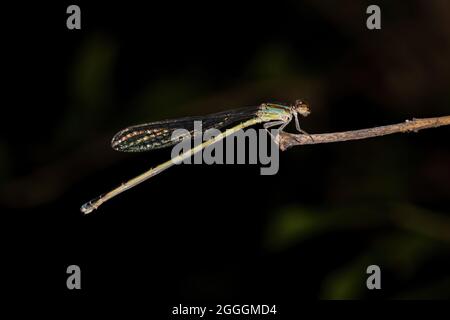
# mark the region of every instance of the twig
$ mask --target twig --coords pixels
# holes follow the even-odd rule
[[[419,130],[447,125],[450,125],[450,116],[419,119],[407,120],[402,123],[371,128],[350,131],[308,135],[302,134],[293,134],[285,132],[281,132],[279,138],[279,144],[281,151],[297,145],[303,145],[325,143],[337,142],[370,138],[396,133],[413,132],[418,132]]]

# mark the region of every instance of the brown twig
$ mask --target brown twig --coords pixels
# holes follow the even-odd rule
[[[337,142],[370,138],[396,133],[412,132],[416,132],[423,129],[432,128],[446,125],[450,125],[450,116],[445,116],[441,117],[408,120],[402,123],[371,128],[350,131],[308,135],[302,134],[293,134],[285,132],[280,132],[279,143],[280,149],[284,151],[289,148],[298,145],[303,145],[325,143]]]

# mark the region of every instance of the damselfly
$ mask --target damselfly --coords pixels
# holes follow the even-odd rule
[[[306,117],[310,112],[308,105],[299,100],[293,105],[287,105],[268,103],[264,103],[259,106],[237,109],[204,116],[182,118],[155,122],[129,127],[117,133],[113,138],[111,144],[115,150],[126,152],[140,152],[172,146],[180,141],[183,137],[172,138],[172,133],[178,129],[186,129],[190,138],[199,133],[194,131],[194,121],[202,121],[203,130],[214,128],[218,129],[230,126],[232,123],[242,122],[230,128],[220,134],[161,164],[122,184],[114,189],[84,204],[81,208],[82,213],[88,214],[110,199],[169,168],[176,163],[180,163],[186,159],[207,147],[227,137],[244,128],[263,122],[263,126],[276,141],[276,137],[271,134],[268,129],[275,126],[279,126],[278,130],[282,131],[285,127],[294,118],[297,131],[307,134],[299,125],[298,115]]]

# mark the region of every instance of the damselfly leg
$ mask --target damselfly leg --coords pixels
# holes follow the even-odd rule
[[[299,122],[298,116],[296,112],[295,114],[294,112],[295,124],[297,131],[298,131],[304,134],[309,136],[312,141],[314,142],[314,140],[311,135],[302,129],[301,128]]]
[[[272,138],[277,145],[278,145],[278,141],[279,137],[278,133],[284,129],[289,122],[284,121],[280,120],[281,121],[276,121],[265,123],[264,122],[263,127]],[[268,129],[279,125],[282,125],[276,130],[278,131],[277,136],[274,136]]]

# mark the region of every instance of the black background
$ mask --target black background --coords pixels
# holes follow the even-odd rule
[[[383,15],[382,30],[368,31],[365,25],[367,2],[334,4],[330,2],[212,3],[78,3],[82,13],[82,30],[67,30],[65,9],[72,3],[25,5],[5,8],[4,66],[7,88],[2,105],[2,183],[1,192],[7,275],[13,294],[71,299],[125,298],[150,304],[155,312],[167,314],[170,306],[185,302],[197,305],[218,303],[302,305],[305,300],[323,298],[346,299],[449,298],[448,178],[449,170],[448,127],[343,144],[298,147],[280,154],[280,172],[274,176],[260,176],[258,165],[177,166],[105,204],[97,212],[84,217],[78,209],[83,202],[169,158],[170,150],[128,155],[118,154],[108,146],[113,133],[132,124],[167,118],[207,113],[269,101],[292,102],[299,97],[311,103],[312,115],[301,123],[308,132],[333,132],[400,122],[410,118],[447,115],[449,103],[449,26],[432,15],[439,11],[436,2],[412,1],[408,5],[380,3]],[[274,245],[278,217],[286,211],[307,210],[319,219],[314,222],[324,228],[304,236],[295,237]],[[365,266],[378,263],[383,270],[382,291],[370,291],[365,288]],[[82,291],[69,291],[66,287],[66,268],[75,263],[82,269]],[[416,240],[419,253],[405,257],[422,257],[404,263],[402,253]],[[333,294],[333,289],[344,287],[354,278],[361,280],[349,294]],[[342,270],[356,277],[332,278]],[[393,249],[384,256],[384,247]]]

